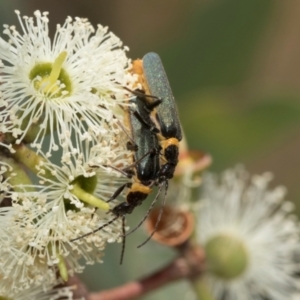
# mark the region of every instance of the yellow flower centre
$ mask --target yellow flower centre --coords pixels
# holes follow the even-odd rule
[[[29,74],[29,78],[34,81],[34,86],[36,90],[41,91],[46,95],[51,98],[55,98],[67,95],[71,93],[72,89],[71,81],[69,76],[66,71],[62,67],[62,66],[67,56],[67,52],[63,50],[58,56],[53,63],[39,63],[35,65],[32,69]]]

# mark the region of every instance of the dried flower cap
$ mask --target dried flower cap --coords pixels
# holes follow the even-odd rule
[[[179,144],[179,158],[178,156],[179,161],[176,168],[174,176],[176,180],[176,178],[180,178],[182,176],[195,176],[200,173],[211,165],[212,161],[212,157],[208,154],[202,151],[196,150],[189,150],[186,138],[183,132],[183,138]]]
[[[168,246],[173,247],[179,246],[186,242],[190,237],[194,229],[194,217],[192,213],[184,210],[180,210],[175,207],[170,206],[166,206],[163,210],[163,216],[153,237],[154,240],[160,243]],[[160,207],[153,209],[146,221],[146,227],[149,234],[151,234],[155,228],[158,216],[160,212]]]
[[[201,172],[207,168],[209,167],[212,162],[212,159],[210,155],[201,151],[197,150],[189,150],[191,151],[180,152],[179,157],[179,162],[176,168],[175,175],[176,176],[180,176],[184,174],[189,170],[190,173],[196,174]]]

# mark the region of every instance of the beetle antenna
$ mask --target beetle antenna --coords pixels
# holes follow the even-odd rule
[[[125,229],[125,217],[123,214],[122,219],[122,247],[120,260],[120,264],[121,266],[123,261],[125,249],[126,240]]]
[[[137,230],[143,223],[149,215],[154,206],[154,205],[156,202],[160,194],[162,187],[162,185],[161,185],[158,190],[157,194],[151,204],[147,212],[144,217],[135,228],[134,228],[128,232],[127,231],[126,236],[129,235]]]
[[[159,213],[158,218],[157,218],[155,226],[152,232],[148,238],[141,244],[138,246],[136,247],[139,248],[146,244],[152,237],[157,230],[159,224],[161,219],[164,208],[166,201],[167,192],[168,188],[168,182],[169,181],[165,180],[165,194],[162,203]],[[150,212],[149,210],[148,214],[148,216]]]
[[[159,97],[149,94],[147,94],[139,90],[132,90],[127,87],[124,86],[123,88],[128,91],[132,93],[134,95],[138,97],[146,97],[155,99],[157,102],[154,103],[154,107],[153,108],[158,105],[162,102],[162,98],[161,100]]]
[[[96,229],[92,231],[81,236],[71,240],[71,242],[73,242],[82,238],[86,237],[95,233],[110,225],[111,224],[119,218],[119,216],[118,216],[114,218],[108,222]]]
[[[126,134],[127,137],[130,141],[133,146],[133,147],[137,147],[136,143],[135,142],[130,135],[127,130],[118,119],[117,123],[125,134]]]

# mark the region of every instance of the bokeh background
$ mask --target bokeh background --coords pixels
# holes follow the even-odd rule
[[[19,9],[23,15],[30,15],[37,9],[50,12],[50,28],[53,35],[57,23],[63,23],[67,16],[87,17],[95,25],[99,23],[106,25],[130,47],[129,56],[134,59],[142,57],[146,52],[153,51],[158,52],[162,58],[177,101],[182,124],[191,149],[200,149],[211,154],[214,162],[210,170],[219,171],[241,162],[253,173],[272,171],[275,176],[274,184],[282,184],[288,188],[288,199],[295,203],[297,211],[300,212],[300,54],[300,0],[262,0],[130,0],[54,0],[50,1],[30,0],[0,0],[0,16],[1,24],[18,25],[14,10]],[[119,267],[120,244],[109,245],[103,264],[87,268],[82,276],[91,290],[98,290],[112,287],[147,274],[170,261],[175,254],[170,250],[151,242],[138,251],[135,247],[145,239],[145,234],[142,229],[128,238],[124,264]],[[188,299],[188,285],[181,281],[143,298],[148,300],[153,299]],[[147,205],[135,213],[131,220],[134,224],[142,218]]]

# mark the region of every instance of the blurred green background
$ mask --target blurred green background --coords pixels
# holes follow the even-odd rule
[[[0,0],[0,15],[2,24],[17,25],[17,19],[13,11],[18,8],[23,15],[30,15],[37,9],[50,12],[50,26],[52,35],[57,23],[63,23],[67,16],[87,17],[94,26],[99,23],[106,25],[130,47],[129,56],[134,59],[142,57],[146,52],[153,51],[158,52],[161,56],[177,101],[181,119],[191,149],[200,149],[211,154],[214,161],[211,170],[218,171],[242,162],[251,172],[260,173],[271,170],[275,176],[274,184],[282,184],[288,188],[288,199],[294,201],[298,212],[300,212],[300,188],[298,183],[300,174],[300,0],[262,0],[113,0],[108,1],[76,0],[54,0],[50,1],[28,0]],[[111,287],[148,274],[169,261],[175,254],[170,250],[151,242],[137,251],[136,246],[145,239],[145,234],[141,228],[137,233],[128,238],[124,264],[119,266],[120,245],[115,244],[108,247],[104,264],[87,268],[83,276],[85,281],[92,291]],[[148,300],[153,299],[188,299],[188,285],[184,282],[174,284],[143,298]],[[142,210],[137,210],[131,221],[135,224],[144,214]]]

